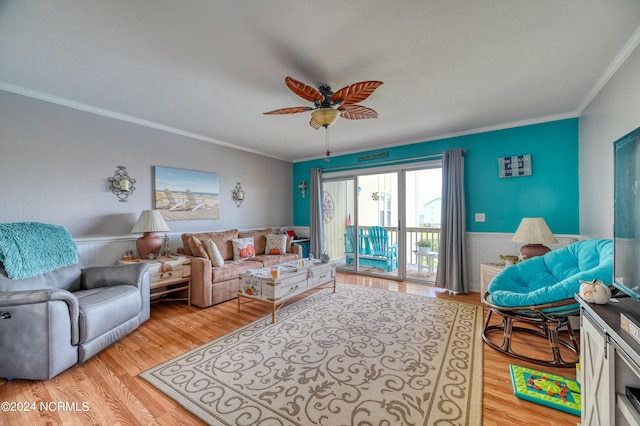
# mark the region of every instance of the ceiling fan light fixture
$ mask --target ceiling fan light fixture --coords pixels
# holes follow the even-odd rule
[[[331,108],[320,108],[312,111],[311,115],[315,122],[322,126],[326,128],[331,125],[334,124],[340,115],[340,113],[337,109]]]

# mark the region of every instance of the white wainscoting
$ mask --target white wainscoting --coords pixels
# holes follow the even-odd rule
[[[140,236],[136,234],[130,236],[112,237],[80,238],[74,240],[78,249],[78,252],[83,266],[87,267],[96,266],[107,266],[112,265],[122,257],[123,253],[127,250],[133,250],[137,257],[137,252],[135,242]],[[181,234],[168,234],[170,241],[170,246],[172,253],[175,253],[179,247],[182,247]]]
[[[480,263],[496,263],[500,262],[499,255],[518,255],[522,244],[511,243],[512,233],[488,233],[470,232],[466,234],[467,250],[467,276],[470,286],[470,290],[481,292]],[[578,239],[578,236],[570,235],[554,235],[559,243],[546,245],[553,250],[565,246]]]
[[[127,250],[132,250],[137,258],[136,240],[141,236],[138,234],[132,234],[123,236],[89,237],[73,239],[77,246],[79,255],[84,267],[96,266],[107,266],[112,265],[122,257],[123,253]],[[167,233],[170,240],[170,249],[172,253],[177,253],[177,250],[183,246],[180,232],[172,233]],[[277,227],[265,227],[260,229],[272,228],[273,232],[278,232],[281,228]],[[206,230],[204,231],[190,231],[190,233],[207,232],[216,232]],[[157,233],[162,238],[164,238],[165,233]],[[249,230],[240,229],[240,232],[251,231]]]
[[[467,249],[467,270],[470,291],[480,292],[481,288],[480,281],[480,263],[494,263],[499,262],[499,255],[517,255],[521,245],[510,242],[513,234],[501,233],[487,233],[471,232],[466,235]],[[82,263],[85,267],[92,266],[104,266],[113,265],[123,254],[127,250],[133,250],[136,254],[135,242],[139,235],[130,235],[132,236],[84,238],[75,240]],[[580,238],[573,235],[555,235],[560,243],[548,246],[552,249],[563,247]],[[178,248],[182,247],[181,233],[169,234],[171,253],[176,253]]]

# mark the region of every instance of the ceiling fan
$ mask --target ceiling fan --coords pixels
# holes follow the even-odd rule
[[[314,106],[284,108],[264,113],[270,115],[293,114],[312,110],[310,124],[316,130],[322,127],[327,128],[335,122],[339,116],[349,119],[362,119],[377,118],[378,114],[375,110],[356,104],[365,100],[383,83],[379,81],[364,81],[347,86],[335,92],[327,85],[322,85],[317,89],[300,82],[290,77],[285,77],[285,83],[294,93],[308,101],[313,102]]]

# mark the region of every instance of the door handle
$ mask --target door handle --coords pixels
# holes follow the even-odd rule
[[[11,317],[11,313],[9,312],[0,312],[0,319],[10,319]]]

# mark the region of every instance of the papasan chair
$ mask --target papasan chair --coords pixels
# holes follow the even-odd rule
[[[506,268],[494,277],[482,299],[489,308],[482,334],[483,340],[492,348],[519,359],[538,364],[556,367],[571,367],[577,365],[579,354],[579,346],[568,318],[579,313],[579,306],[574,296],[579,292],[581,281],[601,280],[609,286],[612,280],[613,255],[613,244],[611,240],[598,240],[594,239],[576,242],[565,247],[549,252],[542,256],[531,258]],[[547,339],[551,352],[551,358],[536,358],[519,353],[512,347],[515,332],[523,332]],[[572,360],[565,361],[560,350],[560,344],[568,349]],[[559,338],[558,329],[567,327],[569,341]],[[491,324],[491,318],[495,313],[503,320],[498,324]],[[498,338],[490,339],[491,334],[501,334]],[[515,323],[525,323],[517,327]]]

